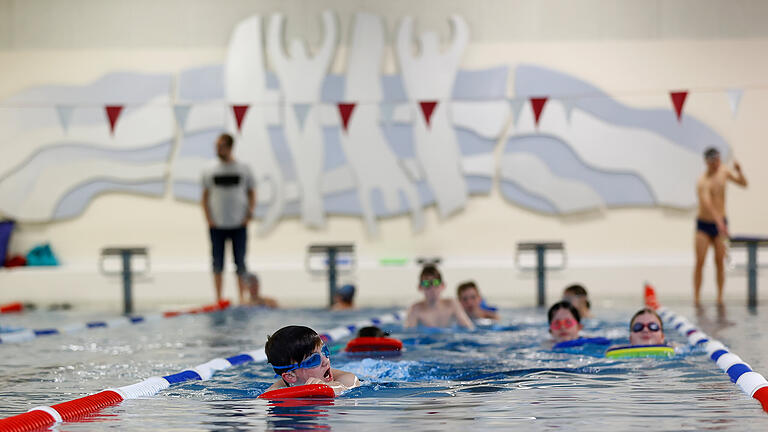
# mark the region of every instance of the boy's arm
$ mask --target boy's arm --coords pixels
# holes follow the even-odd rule
[[[735,171],[728,170],[728,179],[739,185],[743,187],[747,187],[747,181],[745,177],[742,172],[740,164],[734,160],[733,166]]]
[[[337,396],[347,390],[360,386],[360,383],[358,379],[354,374],[336,369],[332,369],[334,378],[334,380],[329,382],[323,381],[322,379],[313,377],[307,379],[306,383],[307,385],[314,384],[322,384],[327,385],[332,388]]]
[[[284,382],[283,379],[278,379],[267,389],[264,392],[274,390],[281,388],[285,388],[286,387]]]
[[[416,327],[418,324],[418,317],[414,307],[417,305],[413,304],[408,310],[406,320],[404,324],[404,328],[409,328]]]
[[[474,330],[475,326],[464,310],[460,303],[456,299],[452,299],[451,298],[454,310],[454,315],[459,324],[460,325],[470,330]]]

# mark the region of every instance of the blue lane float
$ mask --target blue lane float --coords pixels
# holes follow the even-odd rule
[[[766,412],[768,412],[768,380],[762,375],[756,372],[737,355],[731,352],[723,343],[712,338],[700,330],[693,324],[685,318],[658,304],[653,288],[646,286],[646,304],[656,310],[660,317],[664,320],[681,335],[687,338],[689,344],[693,347],[702,346],[712,361],[746,394],[758,400]],[[651,292],[649,296],[649,287]]]
[[[40,337],[57,335],[71,333],[75,333],[83,330],[113,328],[160,320],[166,318],[171,318],[182,315],[206,313],[224,310],[229,307],[230,303],[226,300],[218,303],[195,308],[183,311],[168,311],[161,314],[153,314],[142,316],[138,316],[118,317],[110,320],[92,321],[84,323],[72,324],[59,328],[25,329],[8,333],[3,333],[0,337],[0,344],[17,343],[30,341]]]

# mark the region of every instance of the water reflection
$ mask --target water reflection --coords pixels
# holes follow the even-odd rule
[[[701,305],[695,306],[695,313],[698,325],[704,332],[715,337],[720,337],[719,334],[722,330],[726,329],[735,325],[735,323],[727,319],[727,307],[724,305],[718,305],[714,306],[715,310],[714,319],[710,317],[707,307]]]
[[[331,426],[327,423],[328,411],[325,407],[334,406],[334,399],[289,399],[287,400],[279,400],[269,401],[267,412],[267,419],[268,430],[331,430]]]

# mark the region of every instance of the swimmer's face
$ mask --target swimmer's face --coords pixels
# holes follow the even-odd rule
[[[645,313],[639,316],[630,324],[630,345],[658,345],[664,343],[664,336],[660,321],[658,320],[656,316],[650,313]],[[643,327],[642,330],[638,332],[632,331],[632,327],[637,325],[642,323]],[[658,331],[653,331],[647,326],[652,323],[657,325],[659,329]]]
[[[460,302],[465,311],[474,311],[480,308],[481,299],[477,289],[473,288],[468,288],[463,290],[459,297]]]
[[[550,332],[555,342],[563,342],[577,339],[581,330],[584,326],[579,323],[568,309],[561,308],[554,313],[552,321],[550,324]]]
[[[434,302],[438,300],[441,294],[445,287],[441,279],[434,277],[426,276],[420,280],[419,290],[423,292],[427,301],[430,302]]]
[[[322,361],[319,366],[312,368],[301,368],[285,374],[283,374],[285,379],[293,385],[304,385],[309,378],[317,378],[325,382],[333,381],[334,377],[332,372],[330,359],[324,356],[321,351],[323,345],[319,345],[312,353],[305,357],[302,361],[305,360],[315,353],[319,353],[321,355]],[[293,373],[293,377],[289,376]]]
[[[705,161],[709,170],[715,171],[720,167],[721,161],[719,154],[714,155],[706,158]]]

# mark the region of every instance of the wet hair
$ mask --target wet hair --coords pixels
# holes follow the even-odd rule
[[[467,281],[460,284],[457,289],[457,296],[459,296],[460,297],[463,292],[468,290],[470,289],[474,289],[478,291],[479,294],[479,289],[474,281]]]
[[[548,311],[548,321],[550,325],[556,312],[561,309],[566,309],[570,311],[577,322],[580,323],[581,317],[579,311],[570,302],[566,301],[561,301],[552,305]]]
[[[384,331],[378,327],[374,326],[366,326],[368,327],[363,327],[359,329],[357,333],[357,337],[384,337],[389,336],[389,333]]]
[[[287,326],[280,329],[267,338],[265,347],[268,363],[274,366],[285,366],[300,362],[310,355],[323,341],[317,333],[309,327],[301,326]],[[281,374],[282,369],[274,369],[277,374]]]
[[[564,289],[564,296],[568,296],[568,295],[580,297],[585,297],[585,302],[587,309],[591,309],[591,304],[588,298],[588,294],[586,288],[580,284],[572,284]]]
[[[657,313],[655,310],[648,308],[643,308],[634,314],[631,319],[629,324],[630,330],[631,332],[632,324],[633,326],[635,320],[641,315],[648,313],[653,315],[658,319],[661,331],[663,332],[663,322],[661,318]]]
[[[259,283],[259,279],[257,275],[254,273],[250,273],[250,272],[245,274],[244,279],[250,284]]]
[[[703,154],[705,160],[719,156],[720,154],[719,150],[713,147],[710,147],[705,150]]]
[[[234,143],[234,139],[233,139],[232,135],[226,133],[222,133],[219,137],[218,139],[223,141],[225,145],[229,148],[232,148]]]
[[[440,279],[442,282],[442,278],[441,274],[435,265],[431,264],[426,264],[422,269],[419,280],[423,280],[430,277]]]

